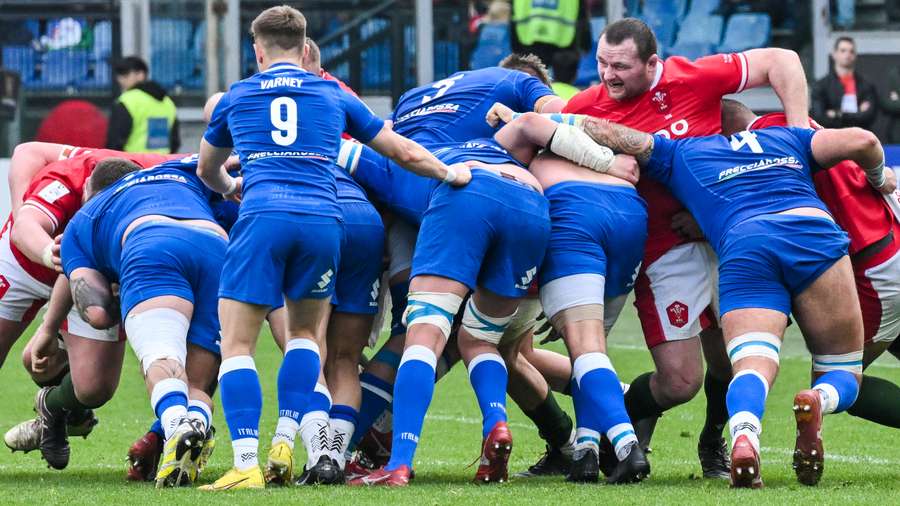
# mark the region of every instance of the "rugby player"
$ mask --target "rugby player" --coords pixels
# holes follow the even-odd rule
[[[847,232],[850,238],[849,252],[863,320],[864,340],[863,370],[888,349],[900,333],[900,293],[895,287],[900,275],[900,220],[897,213],[900,207],[896,205],[896,193],[886,196],[872,188],[861,169],[853,161],[844,161],[833,167],[815,173],[813,178],[818,194],[839,226]],[[890,427],[900,428],[900,387],[886,379],[863,374],[858,397],[847,413]],[[784,113],[771,113],[758,117],[742,103],[732,100],[723,100],[723,134],[731,135],[739,131],[786,125]],[[893,172],[884,172],[888,179],[895,179]],[[810,126],[817,129],[822,128],[810,119]]]
[[[705,243],[682,237],[677,231],[684,208],[663,187],[646,177],[638,185],[639,194],[647,201],[649,218],[645,254],[635,287],[635,304],[656,370],[631,380],[625,403],[639,431],[638,437],[646,446],[656,420],[665,410],[691,400],[703,385],[707,398],[706,421],[699,437],[698,454],[705,477],[728,478],[727,447],[721,433],[727,419],[725,395],[730,373],[716,321],[714,280],[715,258]],[[799,59],[793,51],[775,48],[752,49],[741,53],[712,55],[692,61],[677,56],[663,61],[656,53],[657,44],[651,29],[639,19],[626,18],[607,25],[600,36],[596,55],[602,83],[574,96],[563,111],[609,119],[637,129],[675,138],[716,134],[721,131],[720,100],[724,95],[770,84],[779,97],[791,126],[805,126],[808,107],[806,79]],[[708,369],[704,378],[701,354],[701,339]]]
[[[341,132],[346,131],[413,171],[462,186],[471,178],[467,166],[448,167],[416,143],[395,134],[360,101],[340,90],[338,85],[303,70],[301,66],[305,51],[305,18],[298,10],[283,5],[265,10],[251,24],[259,73],[232,86],[219,102],[201,144],[198,174],[211,189],[242,201],[227,253],[219,293],[223,359],[220,372],[223,406],[232,440],[234,467],[205,490],[264,487],[264,478],[258,462],[258,427],[262,398],[252,355],[261,323],[271,308],[284,302],[287,313],[288,342],[278,381],[279,417],[278,432],[295,433],[320,374],[322,331],[329,310],[342,233],[332,164],[337,157]],[[220,166],[234,148],[240,156],[243,177],[233,178]]]
[[[148,168],[173,157],[171,155],[131,154],[108,150],[90,150],[49,143],[29,143],[19,147],[10,174],[13,213],[5,226],[0,252],[5,289],[0,298],[0,321],[3,356],[49,298],[58,274],[59,260],[52,250],[60,233],[82,205],[84,185],[98,163],[107,158],[121,156]],[[46,387],[38,392],[39,417],[18,425],[5,434],[5,442],[11,449],[26,451],[40,447],[42,456],[52,468],[62,469],[67,466],[70,454],[66,425],[70,425],[69,434],[87,435],[96,422],[92,409],[103,405],[115,391],[120,372],[114,365],[122,362],[124,344],[117,331],[92,329],[72,310],[60,330],[66,344],[66,352],[59,352],[56,328],[53,333],[54,340],[46,340],[39,351],[29,343],[23,353],[24,365],[39,386]],[[51,422],[50,417],[40,416],[40,411],[64,410],[63,414],[52,419],[57,427],[41,426]],[[97,360],[110,366],[96,372],[92,365]],[[38,354],[41,358],[35,365],[32,360]]]
[[[642,168],[642,173],[663,183],[688,208],[719,257],[719,277],[722,320],[727,352],[735,373],[726,393],[732,442],[730,477],[733,487],[762,487],[759,438],[766,396],[778,372],[780,347],[789,314],[793,314],[813,356],[813,387],[795,394],[793,405],[797,426],[794,466],[799,482],[814,486],[822,475],[824,456],[821,438],[823,415],[847,410],[857,398],[863,363],[863,329],[848,251],[849,240],[814,191],[811,173],[850,159],[864,169],[868,183],[885,195],[893,192],[897,184],[886,176],[883,151],[875,134],[858,128],[819,130],[777,127],[740,132],[728,138],[720,135],[678,140],[643,133],[603,120],[585,121],[585,128],[591,137],[615,150],[635,156]]]

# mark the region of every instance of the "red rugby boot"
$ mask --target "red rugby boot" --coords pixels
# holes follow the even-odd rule
[[[506,422],[501,421],[496,423],[484,441],[479,465],[473,482],[478,483],[501,483],[508,480],[508,462],[512,448],[512,438],[511,433]]]
[[[818,483],[822,475],[824,467],[824,453],[821,435],[823,416],[820,396],[816,390],[808,389],[795,394],[793,408],[796,424],[796,437],[795,450],[793,456],[793,467],[799,482],[805,485],[812,486]]]
[[[760,458],[758,453],[746,435],[740,435],[736,440],[732,448],[731,457],[731,486],[737,488],[762,488],[763,484],[760,471]]]
[[[163,450],[163,442],[159,435],[152,431],[150,431],[133,443],[129,449],[127,455],[127,479],[130,481],[155,481],[158,464]]]
[[[403,465],[396,469],[389,471],[384,469],[383,467],[371,472],[370,474],[357,478],[348,482],[349,486],[377,486],[400,487],[408,486],[412,473],[411,469],[407,466]]]

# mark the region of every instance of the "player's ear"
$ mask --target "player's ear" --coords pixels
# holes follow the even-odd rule
[[[260,67],[263,63],[265,55],[261,47],[256,41],[253,44],[254,53],[255,53],[256,62]]]
[[[657,54],[652,54],[648,59],[646,63],[647,67],[654,69],[655,69],[658,63],[660,58]]]

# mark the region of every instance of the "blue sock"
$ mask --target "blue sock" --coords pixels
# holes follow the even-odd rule
[[[202,424],[203,430],[207,430],[211,425],[211,406],[199,400],[191,399],[188,404],[188,417],[197,420]]]
[[[174,378],[167,378],[156,383],[151,393],[151,401],[154,411],[161,423],[165,438],[169,438],[183,417],[187,415],[188,400],[187,396],[188,388],[184,381]]]
[[[303,338],[293,338],[288,341],[283,361],[279,370],[277,386],[279,413],[279,419],[288,418],[298,423],[303,415],[307,410],[307,403],[311,400],[310,395],[313,391],[317,382],[321,368],[319,350],[318,346],[312,340]]]
[[[599,352],[585,353],[576,359],[573,366],[573,374],[577,383],[579,394],[575,401],[582,405],[580,411],[582,418],[578,420],[578,426],[587,428],[601,434],[605,434],[616,451],[617,457],[621,460],[627,457],[629,445],[638,441],[625,407],[621,384],[607,355]]]
[[[478,401],[483,417],[483,426],[482,431],[484,440],[498,422],[504,422],[508,420],[505,406],[508,375],[506,367],[501,357],[497,354],[485,353],[473,358],[468,367],[470,381]]]
[[[846,410],[852,406],[858,396],[859,390],[859,384],[854,374],[845,370],[834,370],[825,373],[815,380],[813,388],[818,391],[823,402],[823,413],[838,413]]]
[[[392,393],[395,386],[369,373],[364,373],[359,376],[362,390],[361,404],[357,419],[356,429],[350,444],[350,448],[354,449],[360,440],[382,414],[390,405],[393,398]]]
[[[729,415],[729,425],[733,443],[741,435],[746,435],[757,449],[759,447],[759,435],[761,431],[761,420],[763,416],[768,389],[767,381],[757,372],[752,370],[744,370],[735,374],[729,385],[726,397],[726,404]]]
[[[163,439],[165,437],[160,420],[156,418],[148,431],[148,432],[152,432],[156,434]]]
[[[262,393],[253,358],[249,356],[235,356],[221,361],[219,381],[223,411],[231,435],[235,467],[240,470],[245,470],[258,465],[258,429],[262,406]]]
[[[396,408],[393,418],[394,426],[391,457],[384,469],[393,470],[403,465],[411,467],[425,416],[433,395],[434,387],[436,357],[433,351],[422,345],[413,345],[405,350],[397,375],[394,387],[394,396]]]

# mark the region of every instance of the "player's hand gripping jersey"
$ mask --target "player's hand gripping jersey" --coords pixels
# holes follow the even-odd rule
[[[649,90],[643,94],[627,100],[617,101],[609,97],[603,85],[594,86],[570,99],[563,112],[583,114],[606,119],[642,131],[656,134],[672,139],[718,134],[721,130],[721,98],[725,95],[742,91],[747,83],[747,64],[743,53],[716,55],[700,58],[693,62],[681,57],[672,57],[657,65],[656,76]],[[667,190],[648,178],[642,178],[638,185],[639,192],[648,204],[648,235],[644,265],[647,266],[672,247],[690,241],[681,237],[671,229],[672,216],[684,208]]]
[[[515,111],[522,112],[531,111],[539,98],[553,94],[552,90],[535,78],[523,72],[496,67],[460,72],[428,85],[412,89],[401,96],[392,116],[394,131],[429,147],[440,144],[455,143],[477,138],[490,137],[497,131],[485,122],[487,112],[495,102],[503,103]]]

